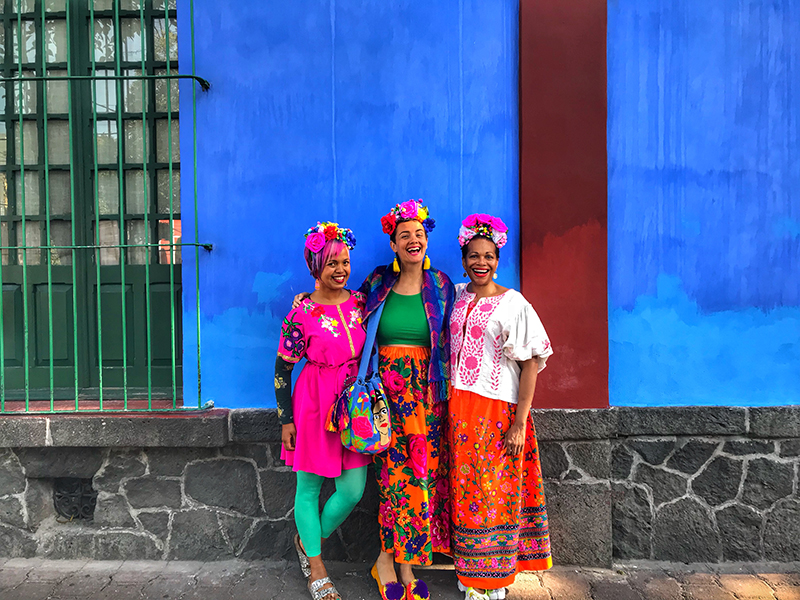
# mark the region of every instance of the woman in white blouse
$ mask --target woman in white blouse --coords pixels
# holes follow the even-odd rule
[[[495,281],[500,249],[506,242],[508,229],[499,218],[475,213],[464,220],[459,232],[463,267],[471,283],[456,285],[456,300],[451,318],[451,377],[450,426],[453,553],[459,588],[466,593],[466,600],[501,599],[519,571],[544,570],[552,565],[543,484],[535,431],[530,413],[538,373],[552,353],[548,337],[534,309],[518,291],[498,285]]]

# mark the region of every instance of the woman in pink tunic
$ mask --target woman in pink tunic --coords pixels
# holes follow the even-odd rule
[[[275,388],[283,442],[281,457],[298,474],[294,514],[298,532],[294,541],[301,567],[309,582],[309,590],[314,600],[330,596],[332,600],[340,597],[328,576],[321,558],[321,545],[343,522],[361,498],[366,480],[366,468],[372,457],[345,449],[338,433],[328,432],[325,427],[326,415],[344,387],[345,378],[357,374],[359,358],[366,338],[362,320],[365,298],[362,294],[349,291],[345,286],[350,273],[349,250],[356,244],[352,232],[333,223],[319,223],[306,234],[306,261],[317,282],[316,291],[288,314],[283,322],[276,366]],[[320,489],[325,478],[335,478],[336,490],[319,513]],[[304,357],[306,362],[291,393],[291,369]]]
[[[365,298],[362,293],[346,290],[350,297],[342,303],[334,305],[319,304],[308,298],[284,318],[279,356],[287,362],[295,363],[305,357],[306,363],[297,379],[292,396],[293,419],[297,432],[294,451],[282,446],[281,459],[295,471],[314,473],[325,478],[337,478],[344,471],[361,467],[371,462],[371,457],[348,450],[342,444],[339,433],[332,433],[325,430],[325,421],[330,408],[343,389],[345,379],[358,373],[358,360],[365,341],[365,332],[361,322]]]

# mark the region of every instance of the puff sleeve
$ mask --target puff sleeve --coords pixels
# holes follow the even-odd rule
[[[506,321],[503,325],[503,335],[505,339],[503,346],[504,355],[510,360],[521,361],[529,360],[535,357],[538,359],[538,371],[545,369],[547,358],[553,354],[550,341],[538,315],[533,308],[527,301],[523,301],[518,308]]]

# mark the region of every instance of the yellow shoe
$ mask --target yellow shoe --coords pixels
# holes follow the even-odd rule
[[[371,575],[377,584],[382,600],[404,600],[406,596],[406,590],[403,585],[398,582],[391,582],[384,586],[380,580],[376,563],[372,566]]]

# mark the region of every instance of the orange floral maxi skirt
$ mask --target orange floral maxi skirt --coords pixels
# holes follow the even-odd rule
[[[538,448],[533,420],[529,417],[524,452],[516,457],[507,457],[503,451],[504,434],[514,421],[517,405],[486,398],[472,392],[451,389],[449,439],[451,451],[450,481],[452,506],[453,552],[456,574],[463,585],[487,589],[498,589],[512,584],[518,571],[543,570],[552,566],[546,508]]]
[[[388,450],[374,457],[379,493],[379,527],[382,550],[393,554],[396,562],[421,565],[431,565],[433,552],[450,553],[450,507],[448,465],[448,453],[446,449],[446,402],[433,402],[429,399],[427,379],[430,349],[422,347],[380,347],[379,368],[385,392],[390,404],[392,439]]]

